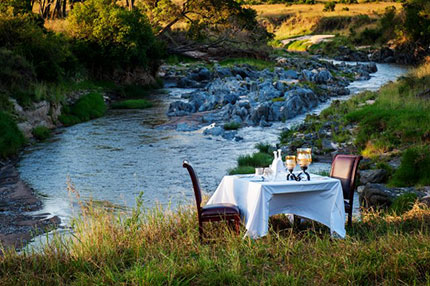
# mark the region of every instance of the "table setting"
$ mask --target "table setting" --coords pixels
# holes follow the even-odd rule
[[[340,180],[334,178],[317,175],[308,172],[312,159],[312,153],[311,148],[299,148],[296,155],[287,155],[284,162],[281,156],[281,150],[274,151],[274,158],[271,165],[267,168],[256,168],[255,174],[225,176],[206,205],[221,203],[232,203],[239,207],[247,230],[245,235],[255,239],[267,235],[269,227],[269,217],[276,214],[292,214],[319,222],[329,227],[332,236],[344,238],[346,234],[345,227],[345,214],[343,193]],[[301,167],[299,171],[295,171],[297,165]]]

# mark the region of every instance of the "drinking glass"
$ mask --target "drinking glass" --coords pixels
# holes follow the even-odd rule
[[[264,172],[264,168],[255,168],[255,175],[258,179],[259,176],[261,180],[262,176],[263,178]]]

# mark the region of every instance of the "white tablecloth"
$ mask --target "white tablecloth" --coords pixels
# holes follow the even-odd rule
[[[343,193],[340,181],[337,179],[315,175],[311,174],[311,180],[298,182],[294,181],[282,181],[272,182],[262,181],[250,176],[225,176],[215,192],[207,204],[228,203],[232,203],[238,206],[245,220],[245,224],[247,231],[246,235],[256,238],[266,235],[268,232],[268,224],[269,216],[282,213],[293,214],[306,218],[317,221],[329,227],[332,234],[336,233],[340,237],[344,238],[346,234],[345,227],[345,214]]]

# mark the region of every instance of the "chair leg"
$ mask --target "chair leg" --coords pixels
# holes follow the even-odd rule
[[[236,234],[239,235],[240,231],[239,226],[240,228],[240,217],[235,217],[234,222],[235,220],[235,226]]]
[[[352,227],[352,212],[348,212],[348,226],[351,227]]]
[[[199,221],[199,237],[200,241],[203,241],[203,234],[204,236],[203,229],[203,225],[201,221]]]

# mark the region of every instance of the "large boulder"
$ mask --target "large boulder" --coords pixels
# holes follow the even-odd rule
[[[386,170],[382,169],[375,169],[373,170],[364,170],[360,171],[360,183],[364,185],[368,183],[385,183],[388,177],[388,173]]]
[[[364,186],[364,188],[360,189],[359,195],[360,203],[366,207],[373,207],[377,208],[390,206],[396,198],[403,194],[408,193],[415,193],[420,199],[426,195],[424,192],[419,191],[412,187],[406,188],[389,188],[383,184],[375,184],[369,183]]]
[[[167,115],[170,116],[181,116],[186,115],[194,111],[194,107],[192,104],[181,101],[176,101],[172,103],[171,103],[168,110]]]
[[[213,126],[215,127],[205,129],[203,133],[205,135],[216,136],[220,136],[224,135],[225,132],[223,128],[219,126]]]
[[[327,69],[324,69],[315,75],[314,80],[317,84],[325,84],[332,81],[333,79],[332,75],[331,74]]]

